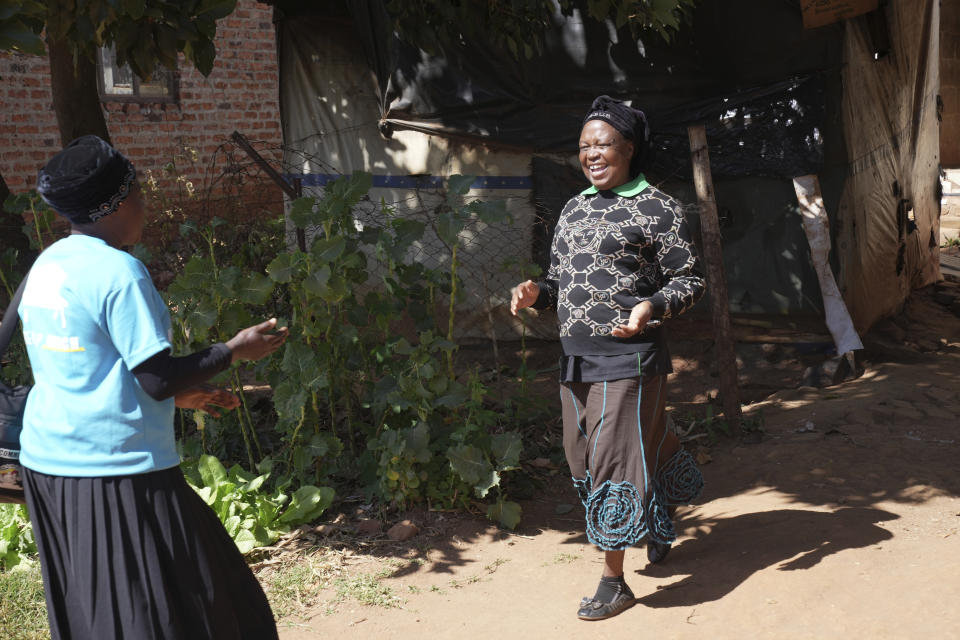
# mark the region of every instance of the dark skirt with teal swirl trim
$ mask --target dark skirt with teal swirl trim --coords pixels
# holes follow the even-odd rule
[[[603,482],[594,490],[589,472],[585,480],[573,479],[586,512],[586,532],[589,541],[603,550],[612,551],[625,549],[636,544],[649,535],[651,539],[663,543],[672,543],[677,537],[662,493],[655,490],[646,501],[635,485],[629,482]]]
[[[672,506],[688,503],[699,495],[704,481],[691,455],[681,448],[676,436],[666,430],[664,376],[642,379],[634,378],[594,383],[567,383],[563,385],[564,431],[564,446],[575,487],[584,506],[587,538],[593,544],[606,551],[623,550],[646,539],[671,544],[677,537],[671,518]]]

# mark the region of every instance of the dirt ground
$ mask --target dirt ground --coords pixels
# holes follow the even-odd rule
[[[960,301],[960,285],[943,284],[918,292],[899,316],[881,323],[865,339],[862,376],[827,388],[800,386],[806,366],[825,360],[815,335],[799,349],[760,322],[747,331],[782,341],[740,344],[741,380],[748,419],[763,415],[763,431],[709,443],[705,436],[687,443],[702,459],[706,488],[698,504],[678,511],[678,540],[665,563],[648,567],[643,549],[628,551],[626,578],[640,602],[633,609],[607,622],[580,622],[575,615],[580,597],[592,595],[601,569],[601,554],[585,541],[581,508],[563,467],[539,469],[538,499],[523,501],[524,519],[515,532],[502,531],[482,518],[424,511],[390,516],[391,521],[410,517],[422,531],[406,543],[389,542],[383,534],[340,544],[338,553],[352,576],[376,576],[383,607],[337,597],[332,583],[307,615],[282,619],[280,638],[566,638],[960,638],[960,419],[960,318],[947,305],[951,295]],[[710,342],[690,324],[685,345],[676,351],[670,402],[674,416],[699,414],[715,393],[716,379],[709,367]]]

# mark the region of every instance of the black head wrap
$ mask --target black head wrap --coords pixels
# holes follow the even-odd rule
[[[49,161],[41,170],[38,177],[37,190],[45,202],[74,224],[92,223],[116,211],[119,205],[130,193],[136,177],[134,166],[128,159],[96,135],[87,135],[76,139]]]
[[[602,94],[594,100],[582,123],[584,125],[591,120],[601,120],[610,125],[634,145],[634,155],[631,161],[630,171],[632,178],[639,173],[649,145],[650,135],[649,125],[644,112],[633,108],[621,101]]]

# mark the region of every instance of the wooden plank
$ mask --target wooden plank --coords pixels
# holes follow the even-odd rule
[[[700,216],[703,250],[715,338],[715,345],[719,370],[719,390],[725,417],[732,427],[738,428],[742,418],[737,379],[738,374],[729,306],[727,286],[723,264],[719,223],[710,167],[705,128],[702,124],[688,127],[688,132],[694,180],[700,208]]]

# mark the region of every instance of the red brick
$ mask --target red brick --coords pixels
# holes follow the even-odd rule
[[[193,148],[200,154],[197,162],[182,164],[184,175],[196,185],[209,183],[211,175],[219,174],[226,158],[219,148],[234,130],[257,131],[257,139],[276,147],[281,143],[279,116],[275,36],[271,7],[249,0],[239,0],[238,9],[229,19],[218,23],[218,57],[210,77],[204,77],[181,58],[180,104],[151,104],[142,108],[134,103],[110,102],[103,105],[112,139],[135,161],[141,173],[151,168],[158,177],[162,167],[180,152],[181,143]],[[60,143],[49,90],[49,66],[45,57],[0,53],[0,151],[0,170],[11,189],[17,192],[33,187],[38,169]],[[247,189],[250,198],[267,201],[263,187]],[[279,207],[281,199],[274,194],[266,206]],[[221,104],[230,104],[232,109],[216,109]]]

